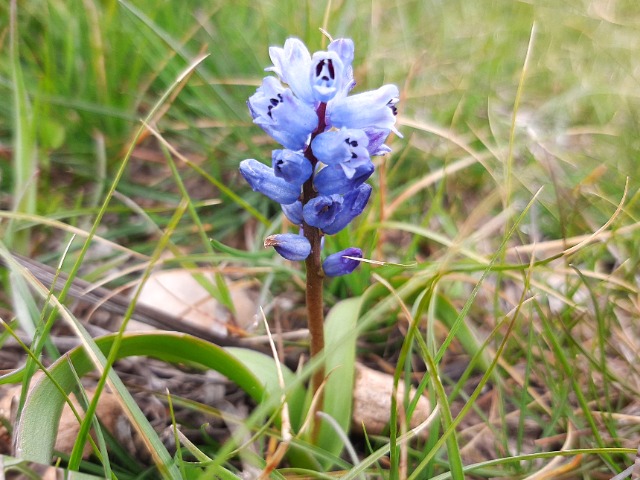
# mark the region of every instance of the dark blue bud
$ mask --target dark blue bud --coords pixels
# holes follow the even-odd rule
[[[352,190],[343,196],[334,194],[328,196],[322,195],[311,199],[303,208],[303,217],[305,222],[309,225],[321,229],[324,233],[331,234],[337,233],[344,228],[356,217],[361,214],[365,207],[371,194],[372,189],[368,184],[363,184],[354,190]]]
[[[264,242],[264,247],[274,247],[277,253],[286,259],[293,261],[301,261],[306,259],[311,252],[311,246],[307,238],[301,235],[289,233],[277,234],[268,236]]]
[[[353,272],[356,269],[361,262],[353,258],[362,258],[363,254],[361,249],[353,247],[351,247],[328,256],[323,263],[323,269],[326,276],[333,277],[349,274]]]
[[[367,184],[362,184],[356,189],[344,195],[343,200],[333,222],[321,229],[327,234],[336,234],[344,228],[356,217],[361,214],[366,206],[372,192],[372,188]]]
[[[246,159],[241,162],[239,168],[241,173],[253,190],[261,193],[273,200],[281,204],[288,205],[294,203],[298,198],[300,194],[300,187],[289,183],[285,180],[276,176],[273,169],[254,159]]]
[[[274,150],[272,153],[272,164],[275,175],[299,187],[311,176],[312,171],[312,167],[309,161],[302,153],[286,149],[284,150]]]
[[[343,197],[339,195],[331,195],[329,196],[319,196],[312,199],[305,204],[303,208],[303,217],[305,222],[309,225],[323,230],[334,222],[338,213],[342,207],[343,201]]]

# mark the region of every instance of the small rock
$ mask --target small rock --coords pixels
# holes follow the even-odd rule
[[[354,398],[352,418],[352,427],[356,432],[363,433],[363,427],[368,435],[381,435],[389,423],[391,414],[391,401],[393,390],[393,376],[372,369],[360,364],[356,364],[356,370],[354,390]],[[426,397],[421,396],[411,417],[410,428],[415,428],[427,419],[431,412],[430,403]],[[402,381],[398,384],[396,399],[398,405],[402,405],[405,394],[405,387]],[[410,398],[414,398],[417,394],[417,390],[412,387],[410,393]],[[423,430],[420,435],[426,435],[429,430]]]

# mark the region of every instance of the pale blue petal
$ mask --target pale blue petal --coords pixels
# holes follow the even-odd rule
[[[300,186],[311,176],[312,168],[310,161],[300,152],[285,149],[283,150],[274,150],[272,153],[272,166],[276,176],[284,179],[289,183]]]
[[[395,126],[397,110],[395,106],[399,100],[399,91],[395,85],[386,85],[376,90],[334,100],[329,103],[326,117],[330,126],[339,128],[343,127],[350,128],[363,129],[368,127],[382,129],[388,129],[401,136]]]
[[[295,202],[300,195],[300,187],[292,184],[283,179],[276,176],[272,168],[254,159],[246,159],[241,162],[239,168],[241,173],[253,190],[259,192],[273,200],[281,204],[287,205]]]
[[[334,166],[328,166],[319,171],[314,178],[314,186],[321,195],[344,194],[355,189],[369,178],[374,172],[374,164],[370,161],[357,167],[352,177],[348,178],[343,169],[340,165]]]
[[[248,105],[255,124],[259,125],[273,138],[287,148],[293,150],[301,150],[305,148],[312,132],[317,128],[318,122],[317,114],[313,108],[296,98],[289,88],[283,88],[275,77],[266,77],[263,81],[262,86],[248,99]]]
[[[343,72],[343,65],[337,53],[333,52],[325,52],[323,51],[314,53],[312,59],[311,77],[310,80],[313,91],[314,99],[319,102],[327,102],[336,96],[337,92],[341,89],[344,77]]]
[[[269,54],[274,65],[265,70],[275,72],[284,83],[286,83],[296,96],[301,100],[307,103],[313,103],[314,98],[309,78],[311,67],[311,57],[309,51],[302,41],[296,38],[290,38],[285,41],[284,48],[276,47],[269,47]]]

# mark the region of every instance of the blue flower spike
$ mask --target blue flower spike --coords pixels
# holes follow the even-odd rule
[[[303,227],[300,234],[287,233],[268,236],[264,245],[273,247],[284,258],[294,261],[317,258],[314,269],[320,269],[320,255],[325,235],[337,234],[364,211],[372,192],[371,186],[365,183],[376,170],[370,157],[388,154],[392,150],[384,143],[391,132],[401,137],[395,126],[399,91],[395,85],[385,85],[373,91],[349,95],[356,84],[353,73],[354,43],[350,38],[333,39],[325,50],[311,54],[302,41],[296,38],[288,38],[283,47],[273,46],[268,49],[273,65],[264,70],[276,74],[264,78],[262,84],[247,102],[253,121],[284,148],[272,151],[271,167],[253,158],[240,162],[240,172],[254,190],[279,203],[285,216],[298,228]],[[338,276],[350,273],[360,264],[355,258],[362,258],[362,250],[353,247],[327,256],[323,264],[325,276]],[[315,233],[307,238],[303,236],[314,229]]]

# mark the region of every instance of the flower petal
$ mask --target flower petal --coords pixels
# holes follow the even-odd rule
[[[272,153],[272,164],[275,175],[286,180],[288,182],[300,186],[312,175],[312,166],[308,159],[300,152],[284,149],[286,150],[274,150]]]
[[[362,129],[368,127],[393,130],[400,137],[402,136],[395,127],[397,110],[395,106],[399,100],[399,91],[395,85],[385,85],[376,90],[334,100],[329,104],[327,116],[330,125],[338,128],[342,127]]]
[[[294,203],[298,198],[300,194],[300,186],[291,184],[285,180],[276,176],[272,168],[254,159],[245,159],[240,164],[240,172],[254,191],[257,191],[279,203],[287,205]]]
[[[311,133],[317,128],[318,120],[315,110],[294,96],[291,90],[283,88],[275,77],[265,77],[261,86],[248,100],[248,106],[255,123],[259,125],[273,138],[287,148],[293,150],[301,150],[306,147]]]
[[[274,47],[269,47],[269,54],[274,66],[266,69],[266,71],[274,71],[284,83],[288,84],[289,87],[298,98],[307,103],[311,104],[314,100],[312,89],[309,80],[309,76],[311,69],[311,57],[309,51],[302,41],[296,38],[290,38],[285,41],[284,48]]]
[[[314,99],[319,102],[327,102],[333,98],[342,87],[343,79],[343,65],[337,53],[320,51],[313,54],[311,69],[311,78],[310,80],[313,91]]]
[[[347,226],[353,219],[362,213],[368,201],[373,188],[366,184],[362,184],[355,189],[350,191],[343,196],[335,194],[325,196],[321,195],[312,199],[303,206],[303,216],[304,220],[307,224],[320,229],[327,234],[333,234],[337,233]]]
[[[322,229],[325,234],[336,234],[344,228],[355,218],[362,213],[371,195],[372,189],[368,184],[362,184],[356,189],[343,196],[343,200],[333,222]]]
[[[364,131],[368,138],[369,142],[367,149],[369,152],[370,156],[374,156],[383,155],[392,151],[386,144],[385,146],[384,142],[390,133],[390,129],[365,128]]]
[[[356,167],[352,176],[349,179],[341,166],[328,166],[319,171],[314,178],[314,186],[321,195],[344,194],[355,189],[369,178],[373,173],[375,168],[372,162],[370,161]]]
[[[303,222],[303,210],[301,201],[297,201],[288,205],[281,205],[282,210],[285,215],[292,224],[296,225],[301,226]]]
[[[343,64],[343,72],[342,85],[340,91],[337,93],[336,98],[341,98],[345,96],[354,88],[355,84],[353,73],[352,62],[354,58],[354,43],[351,39],[345,38],[339,38],[341,39],[336,39],[329,44],[328,51],[337,53]]]
[[[367,148],[369,141],[368,137],[364,131],[360,130],[342,128],[344,129],[324,132],[316,137],[311,144],[312,151],[318,160],[327,165],[336,165],[341,164],[347,173],[348,177],[352,176],[354,171],[357,167],[370,161],[369,153]]]
[[[334,222],[338,213],[342,207],[343,197],[339,195],[331,195],[329,196],[318,196],[308,201],[303,207],[303,217],[305,222],[309,225],[323,230]]]

